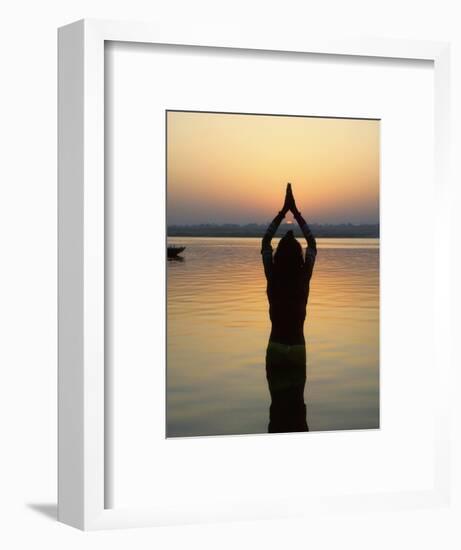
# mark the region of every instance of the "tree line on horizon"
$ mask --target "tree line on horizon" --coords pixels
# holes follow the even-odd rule
[[[225,224],[200,224],[182,225],[172,224],[167,227],[167,233],[170,238],[176,236],[181,237],[191,236],[214,237],[262,237],[267,229],[267,224],[263,224],[251,223],[242,225],[238,224],[227,223]],[[321,224],[311,223],[310,227],[315,236],[319,238],[379,238],[379,224],[354,224],[350,223],[334,224]],[[297,224],[290,224],[284,223],[280,225],[277,234],[282,234],[291,229],[297,237],[301,237],[302,234]]]

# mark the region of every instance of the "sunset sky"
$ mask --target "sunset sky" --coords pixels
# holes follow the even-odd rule
[[[168,224],[227,223],[264,223],[271,219],[282,207],[286,183],[291,182],[298,208],[311,223],[379,223],[379,121],[370,120],[226,114],[169,111],[167,115],[167,162]]]

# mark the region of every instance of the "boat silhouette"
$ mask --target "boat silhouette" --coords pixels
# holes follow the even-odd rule
[[[180,246],[171,245],[167,246],[167,255],[168,259],[171,259],[176,258],[184,251],[186,247],[184,246]]]

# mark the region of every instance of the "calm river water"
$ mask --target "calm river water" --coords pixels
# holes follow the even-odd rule
[[[183,261],[169,261],[167,265],[167,437],[186,436],[261,433],[267,432],[270,400],[265,371],[265,355],[270,328],[265,282],[258,238],[169,238],[169,244],[186,245]],[[318,255],[311,283],[305,330],[307,349],[307,378],[305,394],[309,431],[379,428],[379,239],[318,239]]]

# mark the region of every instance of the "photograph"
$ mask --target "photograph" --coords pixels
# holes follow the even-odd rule
[[[166,280],[167,302],[166,354],[166,438],[301,432],[380,429],[380,120],[292,114],[166,110]]]

